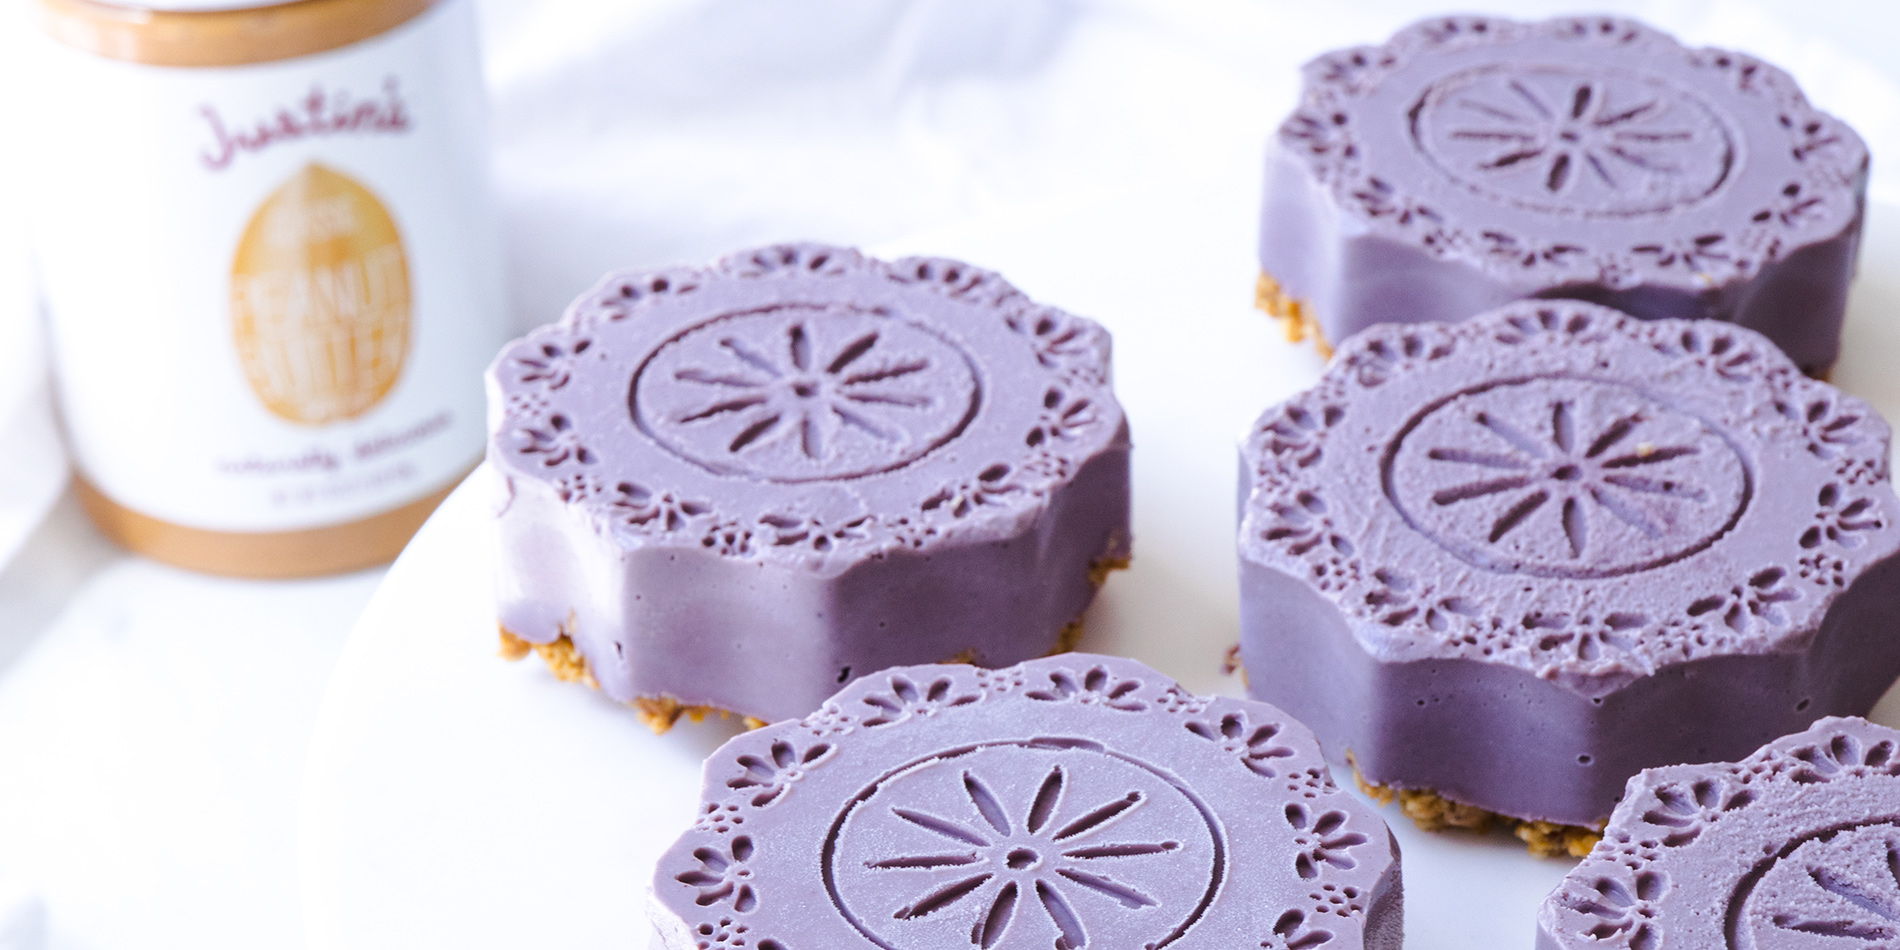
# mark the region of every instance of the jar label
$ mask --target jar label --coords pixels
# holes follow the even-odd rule
[[[161,521],[209,531],[276,532],[343,524],[396,509],[444,488],[479,459],[486,433],[482,371],[507,337],[497,223],[490,203],[481,78],[471,0],[446,0],[381,35],[322,53],[236,67],[166,67],[101,58],[40,37],[31,71],[48,92],[33,104],[37,140],[62,143],[34,153],[35,188],[26,195],[62,410],[75,460],[89,481],[115,503]]]
[[[396,226],[380,202],[349,176],[312,162],[263,202],[243,233],[232,268],[231,301],[237,350],[250,386],[270,412],[293,423],[319,425],[360,416],[387,396],[402,371],[411,332],[408,264]]]

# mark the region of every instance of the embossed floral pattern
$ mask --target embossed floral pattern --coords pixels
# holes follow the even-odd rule
[[[1478,320],[1437,327],[1384,328],[1340,349],[1318,386],[1264,415],[1248,439],[1242,557],[1303,583],[1351,618],[1356,634],[1408,658],[1455,657],[1511,665],[1595,697],[1665,666],[1776,644],[1818,622],[1831,599],[1812,594],[1844,588],[1865,570],[1875,550],[1891,550],[1897,506],[1889,492],[1884,433],[1867,427],[1864,404],[1803,376],[1760,336],[1711,321],[1638,321],[1586,304],[1526,300]],[[1390,387],[1425,378],[1463,378],[1447,363],[1472,367],[1470,390],[1407,390],[1408,420],[1389,423],[1390,440],[1369,452],[1359,402],[1375,407]],[[1674,567],[1746,530],[1754,569],[1651,591],[1648,578],[1692,572]],[[1816,485],[1804,499],[1766,490],[1752,467],[1757,451],[1812,469]],[[1467,597],[1473,569],[1554,579],[1557,583],[1503,587],[1483,600]],[[1384,492],[1374,505],[1328,493],[1351,476],[1360,457]],[[1586,367],[1621,358],[1640,368],[1641,383],[1624,386],[1571,368],[1540,375],[1546,366]],[[1411,347],[1412,371],[1360,380],[1357,366],[1379,366]],[[1677,384],[1718,397],[1689,409],[1676,409]],[[1771,527],[1747,514],[1772,494]],[[1353,405],[1327,425],[1326,409]],[[1410,538],[1457,556],[1445,559]]]
[[[1043,914],[1059,936],[1056,946],[1075,949],[1113,944],[1116,921],[1131,912],[1159,905],[1158,898],[1115,876],[1112,867],[1122,862],[1163,859],[1182,847],[1176,840],[1103,840],[1099,837],[1145,800],[1137,793],[1085,805],[1079,812],[1062,813],[1067,774],[1059,765],[1048,772],[1029,801],[1008,804],[997,797],[974,771],[961,775],[968,805],[963,814],[943,815],[902,808],[892,810],[896,817],[937,837],[950,847],[939,853],[902,853],[869,863],[871,870],[902,874],[928,873],[915,898],[894,913],[899,921],[968,909],[972,944],[986,949],[1000,944],[1017,914]],[[1078,899],[1084,893],[1107,901]]]
[[[1701,198],[1721,182],[1732,159],[1733,145],[1708,108],[1690,91],[1661,81],[1555,67],[1475,71],[1443,81],[1425,95],[1416,124],[1419,147],[1455,179],[1496,198],[1532,208],[1623,215],[1661,211]]]
[[[1456,624],[1473,620],[1481,615],[1478,605],[1466,598],[1455,595],[1441,595],[1401,572],[1390,568],[1378,568],[1372,574],[1377,586],[1364,595],[1364,602],[1381,624],[1395,628],[1418,620],[1435,633],[1446,633]]]
[[[1831,459],[1839,457],[1847,448],[1862,440],[1861,423],[1865,415],[1860,411],[1844,405],[1842,400],[1823,396],[1809,400],[1806,405],[1798,408],[1786,401],[1777,402],[1776,407],[1780,413],[1802,426],[1808,438],[1808,450],[1818,458]]]
[[[1562,341],[1557,345],[1581,345],[1601,343],[1604,339],[1604,328],[1594,314],[1570,309],[1545,306],[1530,311],[1507,314],[1491,338],[1508,346],[1548,345],[1554,341]],[[1450,340],[1439,344],[1439,349],[1448,354],[1451,348]]]
[[[1362,386],[1373,388],[1382,384],[1395,373],[1404,371],[1406,367],[1443,358],[1451,352],[1450,342],[1427,334],[1401,332],[1392,339],[1369,339],[1364,346],[1353,350],[1346,358],[1346,365]]]
[[[1044,410],[1038,423],[1025,438],[1025,443],[1032,448],[1039,446],[1047,439],[1072,439],[1100,422],[1100,416],[1090,399],[1074,397],[1059,388],[1051,388],[1045,394],[1043,401]]]
[[[1778,627],[1787,625],[1788,617],[1782,605],[1802,598],[1800,590],[1787,583],[1787,572],[1780,568],[1769,568],[1753,574],[1744,584],[1735,585],[1725,594],[1701,598],[1691,603],[1686,610],[1690,617],[1716,619],[1737,633],[1746,633],[1757,625]]]
[[[1640,871],[1626,875],[1603,875],[1586,884],[1567,879],[1557,899],[1564,906],[1575,912],[1596,918],[1597,922],[1585,930],[1589,936],[1610,946],[1626,947],[1632,950],[1661,950],[1662,936],[1652,923],[1659,902],[1668,888],[1666,875],[1653,871]]]
[[[548,416],[543,425],[522,427],[515,430],[518,441],[517,450],[525,455],[539,456],[541,466],[551,468],[568,463],[593,464],[597,459],[582,442],[571,421],[564,415],[556,413]]]
[[[1798,734],[1775,740],[1742,761],[1668,767],[1642,773],[1628,783],[1629,797],[1617,807],[1603,840],[1553,894],[1539,920],[1548,944],[1578,950],[1605,946],[1652,950],[1691,946],[1865,950],[1894,946],[1900,939],[1900,825],[1884,810],[1900,771],[1894,730],[1855,719],[1827,719]]]
[[[675,880],[698,889],[697,904],[703,906],[728,902],[736,912],[751,912],[757,905],[756,893],[750,882],[751,872],[746,864],[752,857],[754,846],[749,836],[734,836],[724,851],[709,847],[696,848],[693,855],[699,864],[699,868],[677,874]]]
[[[1396,449],[1394,497],[1415,524],[1458,556],[1480,566],[1554,576],[1603,576],[1666,563],[1698,550],[1725,527],[1744,500],[1742,464],[1723,439],[1698,420],[1669,410],[1628,389],[1607,383],[1558,377],[1529,384],[1507,384],[1478,389],[1421,416]]]
[[[1552,284],[1586,280],[1626,288],[1638,273],[1660,275],[1683,287],[1749,277],[1816,235],[1850,225],[1851,211],[1816,199],[1813,185],[1850,186],[1864,166],[1865,152],[1839,122],[1809,107],[1786,74],[1743,55],[1685,49],[1670,37],[1628,20],[1576,16],[1529,24],[1488,17],[1448,17],[1416,24],[1379,46],[1326,53],[1308,68],[1302,106],[1278,130],[1282,146],[1307,160],[1313,174],[1349,212],[1436,255],[1457,257],[1496,269],[1543,272]],[[1540,235],[1506,216],[1439,200],[1430,204],[1394,186],[1361,127],[1396,122],[1410,128],[1416,150],[1448,178],[1501,209],[1528,209],[1553,219]],[[1575,45],[1578,51],[1510,69],[1474,69],[1446,76],[1394,116],[1371,114],[1362,106],[1388,75],[1435,56],[1451,60],[1472,46],[1526,43]],[[1788,173],[1790,190],[1759,207],[1742,204],[1734,228],[1711,231],[1705,219],[1682,218],[1685,228],[1661,217],[1667,211],[1706,201],[1755,202],[1755,195],[1734,196],[1740,149],[1730,137],[1731,115],[1757,111],[1778,116],[1786,147],[1773,139],[1750,142],[1750,161],[1765,161]],[[1651,220],[1652,241],[1598,246],[1568,237],[1578,230],[1563,223],[1581,216],[1640,217]],[[1658,60],[1681,63],[1692,71],[1688,82],[1669,80],[1644,65]]]
[[[888,691],[870,693],[861,699],[862,704],[871,708],[874,712],[860,723],[868,727],[886,726],[917,716],[933,716],[942,711],[976,702],[980,698],[979,694],[958,692],[949,677],[939,677],[926,684],[919,685],[901,673],[887,679]]]
[[[772,543],[776,546],[807,545],[816,551],[828,551],[834,547],[869,538],[873,517],[865,513],[832,524],[819,515],[796,516],[784,515],[767,515],[760,518],[761,523],[772,531]]]
[[[513,358],[517,377],[522,383],[539,383],[549,389],[561,389],[571,380],[575,361],[591,347],[591,340],[584,337],[568,343],[545,341]]]
[[[1643,821],[1671,830],[1661,842],[1666,847],[1680,847],[1694,841],[1703,830],[1729,812],[1746,807],[1757,798],[1753,790],[1718,778],[1702,778],[1662,785],[1653,790],[1655,804],[1642,814]]]
[[[923,500],[920,507],[925,512],[943,511],[955,519],[965,518],[982,507],[1003,503],[1007,497],[1025,491],[1012,476],[1012,468],[1005,464],[999,463],[986,468],[974,479],[938,490]]]
[[[1008,318],[1009,326],[1030,338],[1038,360],[1042,365],[1088,381],[1101,381],[1099,363],[1088,358],[1098,352],[1103,343],[1099,336],[1088,332],[1070,316],[1059,311],[1043,308]]]
[[[1900,775],[1900,757],[1896,757],[1896,745],[1888,739],[1867,745],[1853,735],[1844,733],[1830,737],[1824,742],[1791,750],[1786,754],[1794,780],[1802,784],[1831,781],[1839,777],[1862,777],[1875,774]]]
[[[703,819],[662,858],[654,893],[668,918],[708,947],[770,933],[837,946],[969,946],[994,950],[1078,950],[1205,943],[1207,935],[1280,950],[1354,941],[1379,907],[1395,923],[1395,901],[1372,901],[1395,872],[1396,849],[1377,818],[1333,785],[1311,734],[1246,701],[1200,698],[1129,660],[1065,655],[992,671],[956,666],[902,668],[855,682],[818,713],[741,736],[708,767]],[[1259,917],[1253,900],[1228,900],[1258,887],[1280,896],[1274,915],[1297,909],[1292,918]],[[1266,783],[1231,765],[1251,758],[1276,776]],[[1002,728],[969,731],[970,715]],[[865,730],[865,716],[895,722]],[[1046,723],[1017,733],[1014,723]]]
[[[1295,466],[1304,468],[1318,461],[1322,453],[1319,446],[1325,431],[1338,424],[1345,416],[1345,408],[1335,405],[1325,405],[1314,411],[1295,405],[1290,405],[1263,426],[1262,432],[1267,450],[1276,455],[1289,457]]]
[[[1138,712],[1148,708],[1145,702],[1133,696],[1142,686],[1139,680],[1118,678],[1102,667],[1094,667],[1080,673],[1065,669],[1054,670],[1047,674],[1045,683],[1025,692],[1029,699],[1041,702],[1073,702],[1086,705],[1100,705],[1110,709],[1126,712]]]
[[[1296,803],[1287,806],[1284,813],[1287,823],[1295,832],[1294,842],[1298,852],[1295,857],[1295,870],[1302,879],[1310,880],[1320,876],[1322,866],[1328,865],[1342,869],[1352,869],[1357,863],[1349,853],[1352,848],[1368,843],[1365,835],[1347,829],[1347,816],[1342,811],[1326,811],[1315,816],[1306,806]]]
[[[738,804],[728,803],[707,802],[702,806],[701,813],[694,823],[694,830],[722,835],[729,833],[743,823],[743,816],[738,814],[741,808]]]
[[[692,930],[701,950],[786,950],[786,946],[771,938],[756,938],[752,935],[750,926],[727,917],[714,922],[703,923]]]
[[[1638,647],[1643,631],[1651,624],[1647,616],[1633,612],[1613,612],[1599,617],[1586,616],[1572,617],[1567,614],[1534,613],[1524,618],[1523,629],[1537,634],[1531,648],[1537,655],[1590,666],[1600,664],[1621,663],[1647,670],[1651,664],[1642,657]]]
[[[1292,909],[1283,913],[1275,922],[1268,937],[1259,944],[1267,950],[1310,950],[1328,943],[1332,940],[1333,933],[1308,918],[1306,913],[1298,909]]]
[[[1706,367],[1724,379],[1735,381],[1747,381],[1761,376],[1767,370],[1764,355],[1757,347],[1743,343],[1737,336],[1719,325],[1705,325],[1702,320],[1674,330],[1657,332],[1653,346],[1660,352],[1687,359]]]
[[[1799,542],[1802,548],[1811,549],[1819,547],[1825,542],[1844,548],[1855,548],[1865,543],[1872,533],[1884,528],[1884,523],[1872,498],[1850,497],[1837,484],[1829,483],[1819,490],[1817,500],[1816,524],[1803,533]]]
[[[1807,935],[1804,945],[1838,947],[1844,950],[1881,950],[1900,942],[1900,827],[1884,822],[1874,822],[1809,838],[1772,863],[1758,881],[1738,896],[1741,901],[1738,926],[1752,938],[1751,946],[1770,947],[1801,940],[1794,935]]]
[[[1245,713],[1233,712],[1222,716],[1218,721],[1190,720],[1184,725],[1189,733],[1214,743],[1224,751],[1236,755],[1245,768],[1268,779],[1278,776],[1273,760],[1293,757],[1294,751],[1276,740],[1282,729],[1281,724],[1273,722],[1250,724]]]
[[[730,789],[753,791],[750,802],[754,807],[764,807],[779,800],[814,766],[821,764],[835,753],[834,747],[827,743],[815,743],[801,750],[785,740],[773,743],[765,755],[746,753],[734,760],[745,771],[725,782]]]
[[[668,492],[654,492],[633,482],[619,482],[606,502],[622,523],[637,526],[651,526],[663,531],[677,531],[709,515],[713,509],[708,502],[678,497]]]
[[[565,500],[623,540],[689,544],[724,557],[816,566],[852,554],[928,546],[946,535],[1045,507],[1086,462],[1125,445],[1123,416],[1108,387],[1109,337],[1089,321],[1034,303],[996,274],[946,259],[876,261],[849,249],[808,244],[771,246],[733,255],[712,266],[618,275],[595,288],[562,322],[511,345],[497,365],[505,417],[492,445],[505,473],[542,478]],[[645,437],[633,445],[576,431],[586,395],[573,382],[615,364],[639,366],[628,407]],[[807,510],[801,491],[871,477],[924,466],[909,510]],[[967,319],[994,329],[985,340],[1034,358],[1047,372],[978,381],[975,357],[954,327]],[[647,456],[657,451],[722,476],[747,478],[762,488],[741,500],[715,497],[694,478]],[[968,430],[1004,451],[990,459],[934,453]],[[759,306],[691,303],[713,286]],[[701,320],[655,336],[655,321]],[[607,469],[606,489],[574,477]],[[990,412],[986,407],[1020,405],[1036,416]],[[997,417],[1023,429],[992,432]],[[615,493],[614,480],[631,477],[628,492]],[[954,304],[921,299],[938,294]]]
[[[1314,583],[1322,590],[1338,590],[1355,578],[1351,560],[1356,550],[1351,541],[1335,529],[1327,514],[1327,505],[1316,491],[1300,491],[1289,503],[1275,502],[1268,505],[1271,517],[1258,534],[1263,541],[1284,548],[1290,555],[1314,561]]]
[[[659,350],[634,383],[641,424],[668,448],[716,471],[738,471],[767,479],[796,481],[848,477],[907,464],[955,435],[974,408],[977,390],[968,357],[948,340],[918,326],[848,308],[787,307],[722,318],[693,329]]]

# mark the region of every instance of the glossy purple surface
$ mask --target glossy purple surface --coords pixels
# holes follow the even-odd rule
[[[662,696],[768,719],[802,716],[852,676],[889,666],[966,656],[993,666],[1047,653],[1092,597],[1091,565],[1128,555],[1128,427],[1110,388],[1109,335],[1095,323],[1034,303],[994,274],[946,260],[875,261],[846,248],[790,244],[737,253],[709,267],[610,275],[557,322],[509,345],[490,368],[491,463],[508,484],[500,509],[500,621],[508,631],[534,643],[570,635],[605,692],[615,700]]]
[[[1402,922],[1398,845],[1375,813],[1332,785],[1311,732],[1273,707],[1253,701],[1199,698],[1134,660],[1068,653],[997,671],[958,665],[906,667],[861,678],[802,721],[781,723],[732,739],[706,761],[701,818],[660,860],[654,876],[654,921],[668,950],[851,948],[1045,950],[1049,948],[1399,948]]]
[[[1592,825],[1609,814],[1626,779],[1645,767],[1739,756],[1824,714],[1864,714],[1900,672],[1900,505],[1888,480],[1889,427],[1863,402],[1804,376],[1761,335],[1718,322],[1642,321],[1587,302],[1523,301],[1461,323],[1380,327],[1345,342],[1316,387],[1263,414],[1243,450],[1242,649],[1253,694],[1308,722],[1335,757],[1350,751],[1368,780],[1421,789],[1514,817]]]
[[[1587,299],[1647,318],[1717,318],[1765,333],[1808,373],[1833,364],[1862,222],[1868,162],[1866,147],[1848,126],[1810,106],[1787,74],[1742,53],[1686,47],[1637,22],[1601,17],[1565,18],[1531,23],[1462,15],[1421,21],[1379,46],[1338,50],[1305,65],[1302,102],[1269,146],[1260,252],[1262,268],[1308,308],[1334,342],[1380,322],[1454,321],[1514,299],[1533,296]]]
[[[1539,950],[1661,950],[1832,950],[1892,946],[1900,937],[1900,732],[1858,719],[1829,718],[1802,733],[1776,740],[1742,761],[1676,766],[1645,771],[1632,780],[1600,843],[1548,898],[1537,916]]]

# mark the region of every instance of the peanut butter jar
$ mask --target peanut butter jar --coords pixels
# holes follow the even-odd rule
[[[482,92],[472,0],[314,0],[274,5],[228,0],[155,0],[140,8],[80,0],[32,0],[41,34],[29,43],[37,86],[28,146],[36,180],[25,188],[37,275],[49,320],[60,403],[86,508],[105,533],[127,547],[180,566],[229,575],[285,578],[343,571],[388,561],[481,454],[485,430],[481,371],[505,338],[498,230],[490,198]]]

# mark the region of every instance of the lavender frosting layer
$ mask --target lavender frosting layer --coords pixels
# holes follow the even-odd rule
[[[1828,718],[1804,732],[1776,740],[1742,761],[1651,769],[1632,779],[1600,843],[1545,901],[1537,918],[1539,950],[1834,950],[1893,946],[1900,931],[1900,732],[1858,719]]]
[[[1515,817],[1591,825],[1608,815],[1626,779],[1647,766],[1737,757],[1824,714],[1864,714],[1900,671],[1900,506],[1888,478],[1889,427],[1863,402],[1804,376],[1758,333],[1720,323],[1635,319],[1592,303],[1526,300],[1458,324],[1377,327],[1342,345],[1318,386],[1263,414],[1244,449],[1245,508],[1240,535],[1243,655],[1254,694],[1309,723],[1335,756],[1351,752],[1366,778],[1386,785],[1434,789],[1451,799]]]
[[[1045,654],[1092,597],[1091,565],[1127,556],[1129,507],[1127,424],[1110,388],[1109,335],[1094,323],[1032,302],[996,275],[945,259],[874,260],[837,246],[785,245],[734,254],[709,267],[610,275],[557,322],[509,345],[490,368],[491,462],[508,483],[501,509],[500,622],[510,633],[535,643],[570,635],[609,697],[665,697],[769,719],[803,716],[852,676],[897,664],[965,657],[997,665]]]
[[[1789,75],[1750,56],[1721,50],[1686,48],[1669,36],[1633,21],[1590,16],[1525,23],[1487,17],[1443,17],[1416,23],[1380,46],[1338,50],[1305,65],[1303,99],[1269,146],[1260,252],[1262,268],[1305,305],[1334,342],[1380,322],[1453,321],[1522,297],[1565,297],[1605,303],[1644,318],[1718,318],[1760,330],[1810,374],[1826,370],[1838,356],[1841,324],[1863,217],[1868,158],[1864,144],[1847,125],[1809,105]]]
[[[903,667],[858,679],[800,722],[784,722],[734,738],[707,759],[699,820],[659,861],[654,878],[654,921],[668,950],[758,950],[1143,948],[1398,950],[1403,934],[1398,846],[1376,814],[1333,786],[1311,732],[1266,703],[1195,697],[1151,669],[1126,659],[1067,654],[994,671],[959,665]]]

